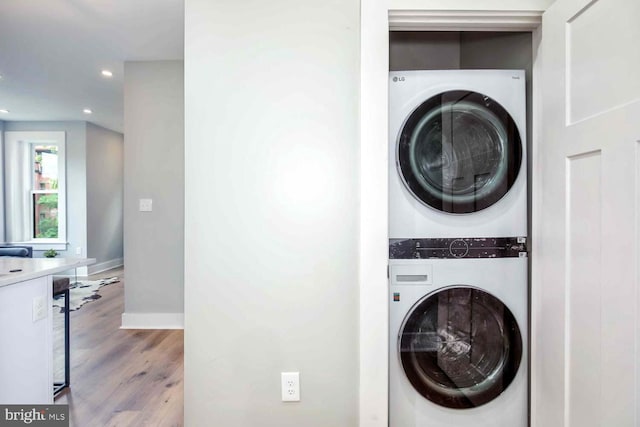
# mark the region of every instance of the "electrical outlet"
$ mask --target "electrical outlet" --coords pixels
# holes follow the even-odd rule
[[[33,298],[32,305],[32,318],[33,322],[40,320],[45,318],[47,314],[47,307],[45,303],[45,296],[38,296]]]
[[[76,255],[82,255],[82,248],[80,247],[76,247]]]
[[[153,209],[153,203],[152,199],[139,199],[139,211],[144,212],[151,212]]]
[[[300,391],[299,372],[281,372],[282,394],[282,401],[287,402],[293,402],[300,401]]]

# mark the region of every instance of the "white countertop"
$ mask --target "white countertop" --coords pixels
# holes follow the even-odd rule
[[[8,257],[0,257],[0,287],[1,287],[28,280],[57,273],[76,268],[94,264],[96,260],[92,258],[30,258]],[[10,270],[22,270],[11,274]]]

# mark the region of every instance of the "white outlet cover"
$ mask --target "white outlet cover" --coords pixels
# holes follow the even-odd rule
[[[285,402],[295,402],[300,401],[300,389],[299,372],[281,372],[281,379],[282,401]]]
[[[151,212],[153,209],[153,203],[152,199],[139,199],[139,211],[144,212]]]
[[[47,307],[45,302],[46,300],[44,296],[37,296],[33,298],[32,314],[32,318],[33,322],[35,322],[45,318],[47,314]]]

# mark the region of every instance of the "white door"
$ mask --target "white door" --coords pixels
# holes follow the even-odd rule
[[[534,174],[534,207],[532,403],[532,425],[539,427],[640,426],[639,408],[639,299],[637,286],[639,177],[640,151],[640,0],[558,0],[544,13],[538,62],[541,90],[541,118]]]

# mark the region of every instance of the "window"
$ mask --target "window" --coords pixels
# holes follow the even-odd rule
[[[5,229],[6,235],[4,241],[12,243],[46,244],[48,249],[57,243],[64,245],[55,247],[57,249],[66,249],[65,145],[65,132],[5,132],[4,164],[5,168],[5,188],[4,209],[6,225]]]
[[[33,158],[34,170],[32,182],[31,211],[33,214],[31,239],[46,238],[58,238],[58,205],[59,199],[58,176],[58,145],[49,145],[31,144],[31,154]]]

